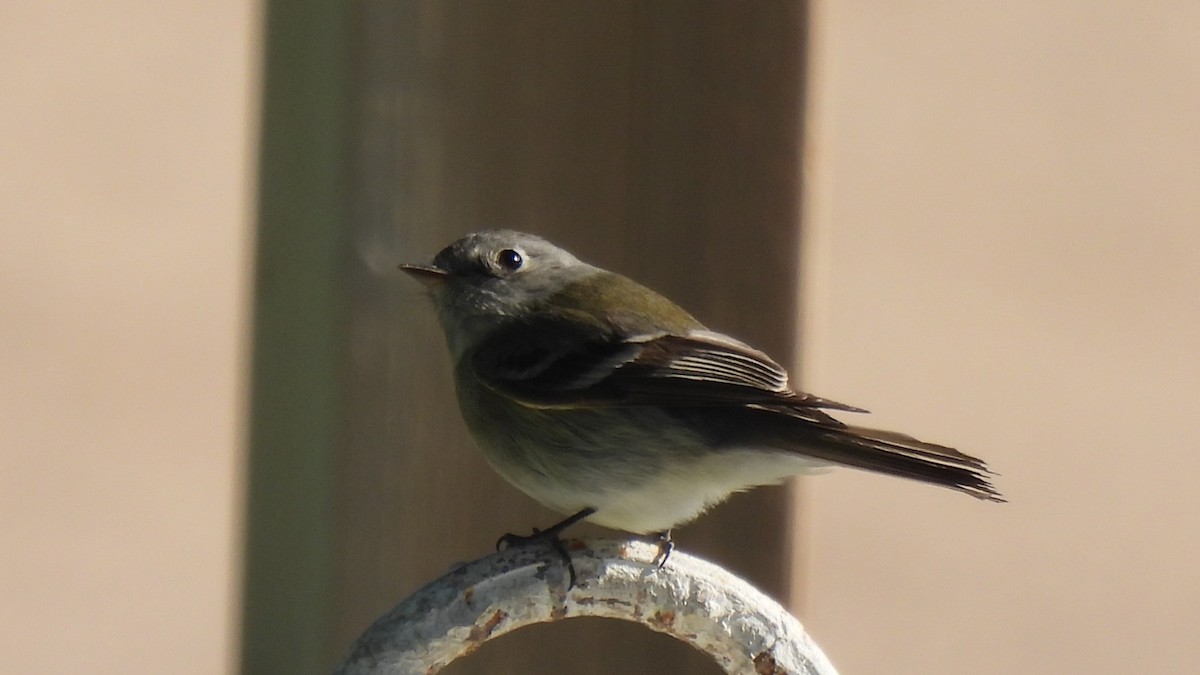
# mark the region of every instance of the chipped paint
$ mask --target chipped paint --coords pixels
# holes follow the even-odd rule
[[[508,615],[504,610],[496,610],[483,624],[473,626],[471,629],[467,639],[471,642],[481,643],[489,639],[495,629]]]
[[[673,636],[711,655],[726,672],[777,675],[836,675],[836,671],[794,618],[772,600],[729,572],[676,549],[665,569],[658,570],[654,562],[658,546],[637,540],[584,540],[569,547],[578,576],[578,586],[568,590],[565,566],[549,563],[545,546],[512,547],[470,563],[419,590],[373,624],[359,639],[337,671],[340,675],[429,675],[489,640],[527,625],[583,616],[616,618],[634,622]]]
[[[770,651],[764,651],[755,656],[753,660],[756,675],[789,675],[789,671],[782,668],[777,664],[773,655]]]
[[[653,616],[649,618],[650,622],[660,627],[665,631],[669,631],[673,626],[675,618],[675,613],[672,611],[664,611],[660,610],[655,612]]]

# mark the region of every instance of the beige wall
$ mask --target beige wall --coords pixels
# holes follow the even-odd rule
[[[984,504],[947,492],[845,472],[806,481],[806,597],[800,616],[845,673],[1192,673],[1200,661],[1200,505],[1195,482],[1200,469],[1196,424],[1200,395],[1200,8],[1195,2],[1078,2],[943,3],[817,2],[815,7],[809,169],[805,379],[810,389],[875,410],[870,421],[951,443],[989,459],[1011,504]]]
[[[6,0],[0,8],[0,610],[0,670],[13,673],[217,673],[232,667],[236,528],[240,498],[235,470],[239,461],[250,203],[254,5],[232,0],[41,3],[33,0]]]
[[[799,615],[845,673],[1187,672],[1200,658],[1192,630],[1200,621],[1200,505],[1193,482],[1200,466],[1193,420],[1200,405],[1200,198],[1200,12],[1193,3],[1080,3],[955,3],[917,8],[877,2],[816,2],[806,247],[805,385],[822,394],[873,408],[872,422],[952,443],[990,459],[1012,504],[981,504],[956,494],[844,471],[804,482],[805,567]],[[219,672],[231,668],[245,331],[256,15],[241,2],[42,3],[8,0],[0,12],[0,543],[0,652],[12,672]]]

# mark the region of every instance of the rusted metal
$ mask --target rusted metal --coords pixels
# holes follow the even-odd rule
[[[836,675],[836,671],[794,617],[771,599],[720,567],[676,550],[665,568],[656,567],[657,544],[633,540],[575,540],[568,545],[579,582],[568,591],[566,569],[557,553],[541,545],[510,548],[460,567],[415,593],[373,624],[358,640],[337,672],[341,675],[388,675],[431,674],[489,640],[526,625],[583,616],[616,618],[638,623],[681,640],[711,655],[726,672],[772,675]]]

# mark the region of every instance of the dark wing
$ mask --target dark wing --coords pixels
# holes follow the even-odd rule
[[[724,335],[696,329],[685,334],[646,334],[624,339],[606,339],[602,330],[578,325],[565,329],[547,324],[532,332],[529,326],[491,336],[471,361],[482,384],[523,405],[540,408],[646,406],[687,408],[701,427],[707,417],[701,409],[708,406],[735,407],[736,412],[719,416],[723,423],[710,429],[716,438],[730,428],[743,430],[774,447],[834,463],[941,485],[987,500],[1004,501],[988,479],[991,474],[983,461],[953,449],[892,432],[847,425],[821,411],[825,409],[865,412],[860,409],[791,390],[786,371],[763,353]]]
[[[822,424],[842,426],[819,408],[864,412],[857,408],[791,390],[786,371],[763,353],[722,334],[698,330],[683,335],[647,334],[616,340],[599,335],[570,334],[548,326],[537,336],[526,330],[495,334],[472,358],[476,373],[484,383],[499,392],[528,406],[547,408],[650,405],[666,407],[693,407],[739,405],[781,412]]]

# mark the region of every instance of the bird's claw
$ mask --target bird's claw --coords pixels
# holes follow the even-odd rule
[[[496,543],[496,549],[500,550],[518,546],[524,546],[544,542],[550,545],[560,556],[567,568],[569,578],[568,591],[576,586],[577,577],[575,569],[565,543],[560,534],[564,529],[595,512],[594,508],[585,508],[551,527],[545,530],[534,528],[532,535],[524,536],[508,533],[500,537]]]
[[[670,530],[658,534],[656,539],[659,547],[659,552],[652,561],[657,570],[662,570],[675,547]]]

